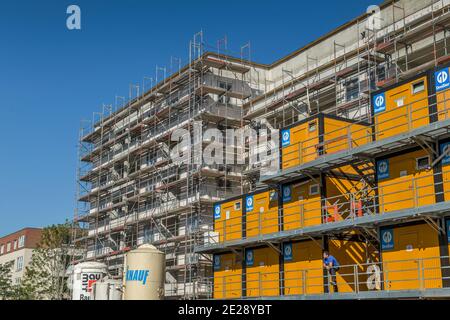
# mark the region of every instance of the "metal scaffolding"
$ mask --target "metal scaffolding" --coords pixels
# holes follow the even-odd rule
[[[188,64],[182,68],[179,58],[171,59],[171,76],[166,78],[166,68],[156,67],[155,84],[150,90],[141,93],[139,85],[130,85],[129,101],[120,107],[104,106],[102,113],[94,113],[90,128],[82,127],[80,131],[78,178],[78,197],[79,203],[73,220],[88,230],[84,236],[74,235],[73,241],[86,249],[85,258],[74,263],[93,260],[106,262],[110,274],[118,278],[122,277],[124,253],[144,243],[152,243],[166,254],[166,283],[165,294],[167,298],[200,298],[206,296],[208,288],[202,285],[202,279],[211,275],[209,256],[195,253],[193,247],[203,244],[212,227],[212,204],[216,201],[242,193],[246,188],[239,165],[198,162],[195,154],[187,150],[203,149],[203,144],[210,142],[196,136],[196,130],[203,132],[211,128],[218,129],[223,133],[228,129],[242,127],[242,101],[251,97],[254,93],[245,80],[246,73],[251,69],[242,58],[233,60],[223,53],[227,48],[218,43],[218,54],[206,52],[202,32],[196,33],[190,43]],[[174,161],[170,152],[184,155],[184,162]],[[178,129],[185,129],[175,142],[172,138],[172,133]],[[153,78],[145,77],[142,86],[143,91],[146,79],[153,83]],[[178,144],[184,140],[190,141],[188,145]]]

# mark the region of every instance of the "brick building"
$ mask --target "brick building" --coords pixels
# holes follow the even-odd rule
[[[36,228],[25,228],[0,238],[0,264],[4,264],[13,261],[12,278],[13,284],[18,284],[22,279],[26,266],[30,263],[33,251],[37,246],[41,238],[42,233],[42,229]]]

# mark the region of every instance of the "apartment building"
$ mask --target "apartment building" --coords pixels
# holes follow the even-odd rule
[[[244,253],[263,244],[280,253],[283,247],[279,247],[291,234],[266,242],[266,234],[283,231],[277,212],[283,212],[283,191],[307,186],[311,195],[322,197],[322,202],[331,197],[337,198],[325,207],[327,213],[341,206],[337,195],[323,195],[325,184],[345,175],[370,194],[376,189],[376,159],[387,155],[388,150],[421,147],[436,160],[436,152],[426,146],[437,142],[428,136],[418,136],[356,156],[349,155],[327,159],[318,156],[351,150],[362,144],[368,144],[367,135],[354,139],[351,131],[335,133],[341,128],[363,126],[355,131],[374,129],[372,95],[449,62],[448,47],[449,0],[402,0],[385,2],[300,49],[270,64],[252,62],[249,44],[242,46],[239,55],[229,54],[218,40],[216,50],[207,51],[202,32],[195,35],[190,43],[188,64],[166,77],[166,68],[156,68],[155,81],[130,86],[129,101],[122,105],[117,98],[115,105],[104,105],[101,111],[93,114],[92,120],[83,122],[80,132],[78,178],[78,195],[79,203],[73,221],[87,230],[87,234],[75,234],[73,241],[85,247],[85,257],[76,261],[104,261],[111,274],[121,278],[124,253],[142,243],[151,243],[166,253],[166,298],[197,298],[208,297],[217,290],[211,285],[213,255]],[[202,130],[217,129],[223,133],[228,129],[247,128],[281,130],[280,146],[274,138],[263,149],[252,149],[250,139],[243,149],[235,148],[232,156],[244,156],[246,164],[197,164],[191,153],[187,157],[192,160],[182,164],[174,162],[170,154],[179,141],[172,141],[171,134],[182,127],[192,138],[200,120]],[[322,231],[309,237],[348,236],[357,231],[358,242],[368,246],[379,243],[377,222],[363,227],[334,230],[328,235]],[[207,138],[200,141],[192,139],[176,151],[206,147],[212,141]],[[247,197],[266,203],[257,194],[268,194],[267,204],[278,200],[275,210],[271,205],[246,205]],[[247,210],[256,216],[256,231],[248,232]],[[441,229],[442,218],[424,218],[432,225]],[[246,258],[238,257],[231,261],[224,269],[230,270]],[[274,161],[278,169],[275,174],[265,175],[262,169],[274,166]],[[413,87],[419,93],[431,85],[422,81]],[[231,297],[242,297],[242,289],[231,288]],[[230,242],[223,232],[241,234]],[[253,291],[250,296],[267,296],[263,291]],[[248,161],[256,151],[258,162]],[[217,204],[224,214],[214,215]],[[400,94],[398,106],[407,104]],[[268,273],[280,274],[280,269],[269,269]],[[271,157],[260,157],[269,148]],[[351,170],[337,170],[350,165]],[[260,256],[270,256],[263,249]],[[372,212],[369,206],[360,211]],[[305,182],[300,179],[311,179],[313,183]],[[262,192],[271,187],[274,192]],[[266,292],[275,292],[271,286]],[[356,210],[352,203],[348,209]],[[239,274],[234,277],[241,282]]]
[[[36,228],[25,228],[0,238],[0,264],[3,264],[12,262],[12,283],[17,284],[21,282],[26,266],[30,263],[33,251],[37,246],[41,239],[42,229]]]

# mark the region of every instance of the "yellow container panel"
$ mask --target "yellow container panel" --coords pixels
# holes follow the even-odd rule
[[[382,259],[385,290],[412,290],[425,289],[442,288],[442,279],[440,261],[439,241],[437,232],[427,224],[421,224],[402,227],[397,227],[382,229],[380,237],[382,248]]]
[[[324,154],[330,154],[360,146],[368,143],[372,141],[372,131],[370,127],[365,125],[355,123],[351,123],[337,119],[324,117],[324,123],[325,127],[323,139],[323,146]]]
[[[310,121],[302,123],[287,130],[289,130],[290,143],[282,148],[282,164],[281,169],[284,170],[316,159],[318,155],[317,150],[317,146],[319,142],[318,133],[318,120],[317,118]]]
[[[441,121],[450,119],[450,90],[446,90],[442,92],[438,92],[436,95],[437,100],[438,120]]]
[[[309,226],[318,225],[322,223],[322,212],[321,205],[320,186],[315,182],[310,180],[296,184],[283,186],[282,190],[283,194],[283,214],[284,230],[289,230],[303,228]]]
[[[441,161],[442,167],[442,180],[444,196],[444,200],[446,201],[450,201],[450,156],[444,156]],[[444,143],[440,143],[440,153],[441,155],[445,152],[448,152],[448,148],[450,147],[450,142],[442,142]]]
[[[279,231],[278,214],[278,197],[277,192],[273,190],[269,190],[264,192],[252,195],[246,197],[246,209],[251,209],[246,211],[246,236],[250,237],[277,232]],[[248,201],[252,201],[249,207]]]
[[[420,167],[423,163],[419,160],[428,157],[427,153],[423,150],[418,150],[387,159],[377,161],[378,171],[378,183],[379,203],[380,213],[387,213],[393,211],[419,207],[420,206],[435,204],[435,194],[433,170],[429,170],[425,167]],[[431,163],[429,157],[427,163]]]
[[[229,253],[231,254],[214,255],[214,290],[213,295],[215,299],[225,299],[240,298],[242,295],[242,261],[240,257],[235,254]]]
[[[279,253],[271,248],[261,248],[257,249],[246,249],[246,292],[248,297],[271,296],[277,296],[280,294],[279,285]]]
[[[389,90],[383,93],[374,96],[373,102],[375,113],[374,118],[375,124],[376,140],[380,140],[406,132],[417,128],[429,124],[428,91],[427,78],[425,76]]]
[[[284,295],[320,294],[324,292],[323,287],[322,249],[318,244],[313,241],[304,241],[302,242],[284,244]]]
[[[362,242],[346,240],[329,239],[329,253],[334,256],[341,266],[336,276],[336,279],[339,292],[348,292],[367,291],[368,289],[367,284],[368,273],[367,269],[371,264],[367,262],[377,263],[378,258],[373,247],[369,246]],[[332,285],[328,285],[331,293],[334,289]]]
[[[215,222],[214,223],[215,231],[219,233],[219,242],[234,240],[242,238],[242,199],[237,199],[231,201],[216,205],[214,209]]]
[[[450,119],[450,90],[449,92],[450,84],[450,76],[449,67],[444,68],[439,70],[434,73],[435,87],[437,107],[438,117],[438,121]]]

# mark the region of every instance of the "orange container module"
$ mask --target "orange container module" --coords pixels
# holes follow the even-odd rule
[[[232,253],[224,253],[220,254],[215,254],[213,257],[214,280],[213,291],[213,295],[214,299],[223,299],[240,298],[242,295],[242,268],[243,260],[240,254]]]
[[[433,111],[437,113],[437,120],[441,121],[450,119],[450,71],[448,66],[442,66],[430,71],[430,77],[433,81],[433,85],[435,96],[434,98],[436,106]],[[433,104],[430,105],[433,107]]]
[[[307,163],[314,160],[323,155],[330,154],[349,149],[366,144],[372,141],[372,130],[367,122],[353,120],[331,115],[319,113],[296,123],[286,128],[281,131],[281,169],[284,170]]]
[[[415,208],[436,203],[436,183],[435,179],[441,176],[431,166],[431,159],[428,153],[424,150],[420,148],[416,148],[406,151],[399,152],[391,155],[376,159],[377,196],[379,211],[382,214],[405,209]]]
[[[214,223],[214,231],[218,233],[219,238],[219,242],[223,242],[228,241],[242,239],[243,225],[243,218],[242,197],[240,196],[225,200],[221,202],[215,203],[213,207]]]
[[[244,282],[245,286],[245,296],[250,297],[257,297],[276,296],[280,295],[280,256],[279,252],[270,247],[261,247],[257,248],[247,248],[245,251],[245,278]]]
[[[408,224],[387,226],[380,229],[380,236],[382,265],[385,290],[410,290],[433,289],[442,288],[443,284],[442,277],[440,243],[438,232],[426,223],[417,222]]]
[[[284,283],[283,287],[284,295],[300,295],[321,294],[324,292],[323,279],[322,254],[322,248],[320,244],[321,239],[316,239],[313,241],[308,240],[304,241],[285,242],[283,245],[283,279]]]
[[[388,88],[373,93],[371,100],[375,140],[381,140],[393,136],[401,134],[426,125],[433,121],[432,117],[433,113],[432,107],[433,105],[430,101],[430,93],[428,80],[429,78],[427,72],[410,79],[396,84]]]
[[[246,238],[277,232],[280,230],[279,217],[279,210],[278,191],[273,189],[268,189],[248,194],[244,196],[245,210],[244,219],[245,223],[244,234]]]

